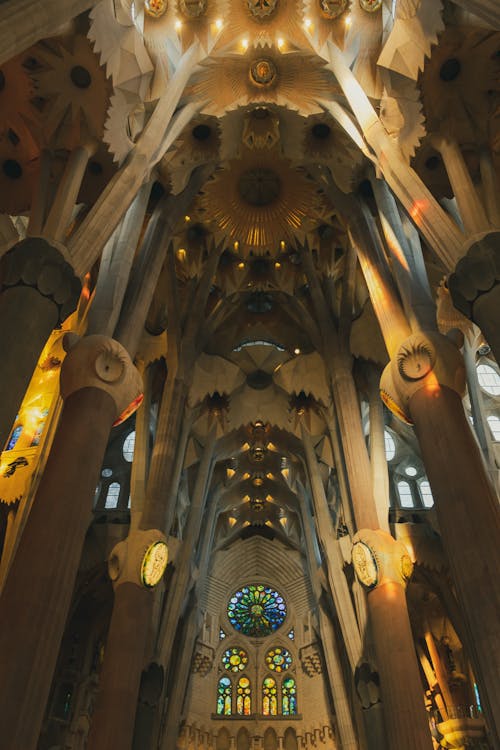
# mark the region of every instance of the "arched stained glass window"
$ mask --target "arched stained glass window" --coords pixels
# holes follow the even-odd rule
[[[262,695],[262,713],[266,716],[277,716],[277,691],[275,678],[270,677],[266,677],[263,682]]]
[[[409,483],[405,481],[400,481],[396,483],[399,496],[401,508],[413,508],[414,504],[413,497]]]
[[[293,715],[297,714],[297,708],[296,685],[295,680],[291,677],[284,677],[282,684],[282,715]]]
[[[500,377],[496,370],[490,364],[479,364],[477,367],[477,372],[479,384],[484,391],[491,395],[496,396],[500,395]]]
[[[289,651],[285,648],[279,647],[275,647],[267,652],[265,659],[268,668],[272,671],[279,673],[286,671],[292,665],[292,657]]]
[[[422,479],[418,484],[419,489],[423,504],[425,508],[430,508],[434,506],[434,501],[429,481],[426,479]]]
[[[251,714],[251,688],[249,679],[243,676],[239,679],[237,689],[237,714],[248,716]]]
[[[496,441],[500,441],[500,418],[495,415],[490,415],[487,417],[487,421],[494,439]]]
[[[226,670],[233,672],[239,672],[244,670],[248,663],[248,655],[244,650],[237,647],[230,648],[232,649],[227,649],[222,656],[222,661]]]
[[[120,484],[116,482],[112,482],[109,486],[105,501],[105,509],[113,509],[117,508],[119,499],[120,491]]]
[[[281,626],[286,616],[286,605],[282,595],[270,588],[260,584],[245,586],[234,594],[229,601],[227,611],[229,620],[235,629],[248,636],[261,637],[271,634]]]
[[[386,460],[390,461],[394,458],[396,451],[396,447],[395,442],[391,434],[387,429],[384,432],[385,450]]]
[[[133,460],[135,445],[135,438],[136,434],[134,429],[134,431],[130,432],[123,443],[123,447],[122,452],[123,452],[123,456],[127,462],[132,462]]]
[[[231,680],[227,677],[222,677],[218,683],[217,708],[217,714],[229,716],[232,714],[232,685]]]

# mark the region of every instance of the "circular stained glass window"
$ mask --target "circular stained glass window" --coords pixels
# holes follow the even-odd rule
[[[260,637],[269,635],[280,627],[286,618],[286,605],[282,596],[271,588],[261,585],[249,585],[236,592],[230,599],[227,610],[229,620],[235,629],[248,636]]]
[[[236,647],[234,647],[225,651],[222,657],[222,661],[226,670],[233,672],[243,671],[247,665],[248,661],[248,656],[245,651]]]
[[[290,653],[287,649],[280,647],[275,647],[267,652],[265,659],[267,665],[270,670],[279,673],[286,671],[292,665],[292,657]]]

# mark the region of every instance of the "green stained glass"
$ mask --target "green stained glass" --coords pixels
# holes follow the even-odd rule
[[[285,648],[279,647],[275,647],[267,652],[265,659],[267,667],[272,671],[279,673],[286,671],[292,665],[292,657],[289,651]]]
[[[266,677],[263,682],[262,695],[262,713],[266,716],[273,716],[277,715],[277,694],[276,681],[271,677]]]
[[[230,716],[232,713],[232,685],[231,680],[227,677],[222,677],[218,683],[217,706],[217,714]]]
[[[248,655],[244,650],[234,647],[226,650],[222,656],[222,661],[226,670],[233,672],[243,671],[248,663]]]
[[[236,592],[229,601],[227,611],[229,620],[235,629],[248,636],[260,637],[269,635],[280,627],[286,618],[286,605],[282,596],[271,588],[260,584],[247,586]]]
[[[297,714],[296,684],[294,679],[290,677],[283,678],[282,687],[282,715],[293,715]]]

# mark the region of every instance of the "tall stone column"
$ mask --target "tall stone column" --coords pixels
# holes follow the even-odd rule
[[[75,310],[81,290],[80,280],[75,276],[69,257],[62,246],[57,246],[41,238],[31,237],[18,243],[0,259],[0,350],[2,354],[0,361],[0,449],[4,445],[42,349],[53,329],[62,322]]]
[[[500,568],[500,515],[497,497],[489,480],[478,445],[471,431],[461,401],[465,387],[464,365],[460,353],[450,340],[437,333],[416,333],[404,342],[382,376],[381,391],[389,407],[413,422],[432,489],[441,532],[459,602],[462,608],[469,649],[491,732],[498,744],[500,716],[500,694],[498,690],[498,676],[500,672],[500,636],[498,625],[500,598],[497,575]]]
[[[384,712],[386,719],[389,747],[394,750],[402,748],[431,748],[432,745],[421,683],[408,677],[418,672],[418,665],[405,598],[405,586],[411,576],[413,565],[404,544],[395,540],[388,532],[363,529],[354,536],[352,556],[354,568],[358,579],[367,591],[369,613],[377,659]]]
[[[455,270],[448,279],[448,284],[453,303],[457,309],[479,326],[487,340],[497,360],[500,364],[500,232],[496,231],[489,234],[482,239],[472,244],[467,253],[458,263]]]
[[[61,393],[64,405],[50,455],[0,600],[0,725],[2,729],[2,742],[6,748],[32,750],[36,747],[87,529],[91,518],[92,503],[111,426],[118,417],[140,393],[140,379],[125,350],[116,342],[106,337],[94,336],[79,340],[73,335],[68,335],[66,341],[70,350],[61,370]]]
[[[56,35],[61,32],[64,26],[76,16],[94,6],[98,0],[44,0],[43,4],[35,0],[8,0],[0,5],[0,64],[4,63],[17,54],[22,52],[41,39]]]
[[[106,643],[104,664],[101,673],[96,705],[93,717],[87,746],[88,750],[107,750],[112,747],[128,750],[132,746],[138,691],[146,657],[145,646],[150,632],[153,603],[153,590],[162,578],[167,562],[167,548],[165,536],[157,530],[142,531],[136,529],[112,551],[109,561],[109,572],[114,588],[114,599],[113,612]]]

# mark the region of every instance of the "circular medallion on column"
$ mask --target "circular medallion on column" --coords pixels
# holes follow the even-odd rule
[[[142,561],[141,570],[141,579],[144,586],[148,588],[153,588],[159,583],[165,571],[168,560],[168,549],[166,543],[162,541],[156,541],[148,547]]]
[[[379,575],[377,562],[374,554],[370,547],[363,542],[359,541],[353,545],[352,554],[353,565],[357,576],[361,583],[368,588],[372,588],[376,586],[378,582]]]

